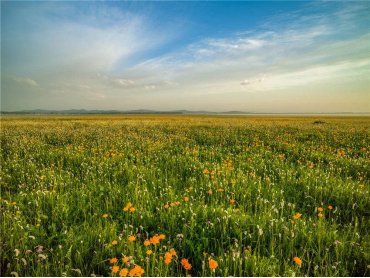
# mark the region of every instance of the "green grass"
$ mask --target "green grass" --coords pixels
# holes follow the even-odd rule
[[[119,271],[113,275],[110,267],[117,266],[131,270],[136,264],[145,271],[142,276],[265,276],[370,276],[370,118],[288,118],[149,116],[91,117],[2,117],[1,125],[1,276],[119,276]],[[144,240],[157,235],[166,235],[159,244],[144,246]],[[166,253],[173,249],[177,252],[169,264],[164,263]],[[179,262],[185,257],[193,267],[186,271]],[[209,266],[210,258],[219,264],[214,271]],[[130,201],[136,211],[123,210]],[[133,243],[128,240],[130,235],[137,236]],[[299,265],[293,260],[296,256],[303,262]],[[117,258],[118,263],[110,263],[110,258]],[[121,260],[130,255],[128,264]],[[297,213],[302,214],[299,219],[292,218]],[[324,209],[320,218],[318,208]]]

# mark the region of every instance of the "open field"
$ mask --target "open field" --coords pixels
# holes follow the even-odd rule
[[[34,117],[2,117],[1,125],[1,276],[40,276],[230,276],[370,276],[370,118],[269,117],[143,116]]]

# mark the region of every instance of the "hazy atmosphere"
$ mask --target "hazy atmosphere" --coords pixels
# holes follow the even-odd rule
[[[370,2],[183,2],[1,2],[2,59],[1,100],[1,111],[11,111],[29,109],[114,109],[121,110],[140,109],[173,110],[178,109],[220,111],[236,110],[254,112],[368,112],[370,107],[369,86],[369,24]]]

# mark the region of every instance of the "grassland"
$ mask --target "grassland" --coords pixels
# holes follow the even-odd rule
[[[2,117],[1,126],[1,276],[187,276],[370,276],[370,118],[289,118],[146,116],[70,117]]]

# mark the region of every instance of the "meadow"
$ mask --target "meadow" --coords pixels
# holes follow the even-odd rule
[[[193,276],[370,276],[370,118],[291,117],[171,116],[43,116],[9,116],[1,118],[1,276]]]

